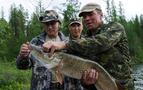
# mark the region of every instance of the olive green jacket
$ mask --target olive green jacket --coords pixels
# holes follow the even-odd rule
[[[116,22],[113,22],[105,25],[104,24],[100,27],[94,30],[95,31],[91,34],[92,33],[88,31],[87,35],[88,36],[79,40],[72,40],[67,43],[67,49],[68,51],[72,51],[74,53],[78,53],[77,55],[84,58],[89,59],[93,61],[97,62],[103,66],[120,84],[126,87],[127,90],[128,90],[128,86],[132,85],[130,80],[132,80],[131,73],[131,68],[130,63],[131,61],[129,53],[129,50],[127,38],[124,28],[122,25]],[[129,90],[131,90],[130,88]]]

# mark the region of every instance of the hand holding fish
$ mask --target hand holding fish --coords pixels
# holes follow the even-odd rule
[[[53,42],[50,41],[43,44],[43,50],[46,52],[52,53],[57,50],[61,50],[65,48],[66,45],[64,41],[60,42],[62,41],[56,42],[53,41]]]
[[[21,46],[19,55],[22,57],[27,57],[29,55],[30,51],[31,51],[29,46],[29,42],[22,44]]]
[[[93,69],[89,69],[85,71],[84,72],[82,78],[83,83],[87,85],[95,84],[98,78],[98,74],[97,70]]]

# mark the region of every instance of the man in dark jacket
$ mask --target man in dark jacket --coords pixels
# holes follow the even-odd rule
[[[16,62],[19,69],[27,69],[32,67],[32,75],[31,86],[31,90],[55,90],[55,89],[59,90],[63,90],[64,87],[57,81],[56,76],[56,75],[51,73],[47,68],[41,65],[39,61],[34,59],[35,58],[30,58],[28,57],[31,50],[30,51],[29,43],[25,43],[21,45],[20,52],[17,58]],[[43,22],[44,27],[44,31],[42,33],[31,40],[30,44],[33,44],[37,46],[42,46],[45,42],[50,41],[63,41],[65,40],[65,36],[60,32],[59,33],[60,24],[61,22],[59,17],[57,13],[53,10],[48,10],[46,11],[45,11],[44,15],[42,15],[39,19],[42,24]]]

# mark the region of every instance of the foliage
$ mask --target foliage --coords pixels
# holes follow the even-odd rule
[[[0,21],[0,49],[1,47],[0,53],[0,57],[5,57],[7,54],[9,50],[8,51],[7,45],[8,39],[12,38],[11,37],[11,34],[9,30],[9,26],[7,22],[4,18],[1,18]]]
[[[27,41],[29,41],[34,37],[40,33],[41,33],[43,29],[42,30],[42,25],[40,21],[39,23],[39,19],[40,15],[44,13],[45,9],[46,8],[42,7],[42,1],[39,0],[38,3],[38,5],[34,8],[36,8],[35,13],[34,11],[31,17],[31,18],[30,22],[29,20],[26,26],[26,33]]]
[[[2,60],[0,60],[0,90],[29,90],[30,86],[31,71],[29,70],[25,71],[27,70],[23,71],[19,70],[16,68],[15,62],[2,62]]]
[[[11,7],[10,14],[9,27],[9,31],[10,35],[11,35],[9,39],[7,40],[6,45],[9,51],[8,52],[6,56],[8,57],[6,58],[12,58],[16,57],[16,53],[17,54],[19,49],[18,49],[23,41],[27,41],[25,39],[25,26],[26,20],[25,16],[26,18],[25,13],[23,8],[20,4],[18,8],[14,5]]]
[[[42,32],[42,24],[40,23],[38,18],[36,14],[34,13],[33,13],[31,21],[28,23],[27,28],[27,40],[29,41],[34,37],[40,33]]]

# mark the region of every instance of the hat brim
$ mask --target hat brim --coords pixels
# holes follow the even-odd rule
[[[96,9],[85,9],[87,10],[80,11],[79,16],[79,17],[83,16],[83,13],[86,13],[94,11]]]
[[[51,19],[49,20],[44,20],[40,22],[45,23],[52,21],[58,21],[60,20]]]
[[[73,22],[72,22],[68,25],[71,26],[73,24],[80,24],[81,26],[81,22],[79,21],[75,21]]]

